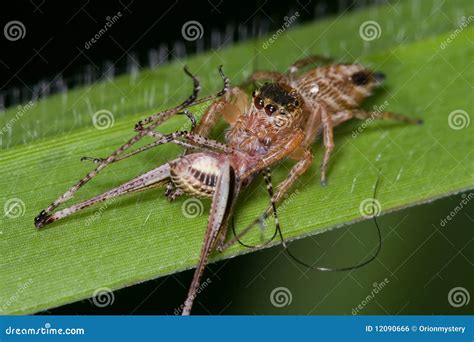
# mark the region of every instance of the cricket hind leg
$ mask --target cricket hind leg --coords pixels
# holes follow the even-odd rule
[[[49,215],[52,211],[72,197],[78,190],[96,176],[103,169],[117,158],[121,154],[148,134],[146,130],[142,130],[117,149],[109,156],[98,163],[97,167],[80,180],[42,211],[39,216]],[[192,94],[181,104],[171,109],[160,112],[154,115],[156,119],[149,127],[149,129],[153,129],[157,127],[162,123],[178,112],[182,111],[195,102],[200,89],[199,85],[194,76],[188,73],[192,78],[194,82],[194,86]]]
[[[193,277],[183,308],[182,315],[189,315],[199,288],[202,276],[210,255],[214,248],[220,234],[224,234],[236,200],[239,189],[239,185],[236,180],[234,171],[227,159],[221,164],[221,171],[217,179],[212,201],[205,238],[201,249],[200,258]]]
[[[154,129],[175,114],[184,110],[188,107],[194,104],[201,103],[213,98],[222,96],[227,93],[229,86],[229,79],[222,73],[222,68],[218,68],[224,83],[223,89],[216,95],[212,95],[196,101],[198,95],[200,90],[200,84],[196,77],[190,73],[186,68],[185,71],[193,80],[194,85],[192,94],[181,104],[171,109],[160,112],[151,116],[150,125],[145,129],[139,130],[137,134],[116,150],[108,157],[99,162],[96,168],[90,172],[53,202],[37,216],[48,215],[60,205],[69,199],[83,186],[93,178],[104,168],[115,160],[121,154],[140,140],[145,136],[148,135],[148,131]]]
[[[170,177],[170,167],[168,163],[165,164],[112,189],[99,195],[52,214],[48,214],[43,211],[35,219],[35,225],[38,229],[43,227],[46,225],[71,215],[72,214],[98,203],[123,195],[128,193],[140,191],[161,185],[164,182]]]

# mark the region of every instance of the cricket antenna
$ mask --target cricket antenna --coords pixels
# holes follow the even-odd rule
[[[285,240],[279,224],[275,224],[275,231],[272,237],[265,242],[259,245],[249,245],[242,242],[235,230],[233,216],[231,222],[234,239],[241,245],[247,248],[257,248],[265,246],[271,243],[278,234],[283,246],[289,257],[299,264],[307,268],[326,272],[347,271],[360,268],[370,263],[378,257],[382,247],[382,241],[381,230],[377,218],[376,212],[374,211],[373,221],[376,228],[377,229],[378,243],[376,250],[370,258],[353,266],[335,268],[316,266],[314,266],[301,260],[291,252]],[[380,169],[374,186],[373,199],[373,204],[375,208],[376,197],[381,173]],[[262,226],[263,222],[266,217],[260,217],[255,224],[257,223]]]
[[[263,247],[271,243],[275,238],[278,234],[279,230],[277,226],[274,232],[271,238],[270,238],[266,241],[258,245],[250,245],[245,243],[241,241],[235,229],[234,220],[234,216],[231,217],[231,222],[232,230],[234,237],[237,242],[244,247],[251,249]],[[263,227],[263,219],[259,217],[258,224]]]
[[[331,272],[346,271],[357,269],[362,267],[370,263],[375,260],[378,256],[381,250],[382,246],[382,241],[381,230],[377,220],[377,215],[375,211],[374,212],[373,220],[377,230],[378,240],[378,244],[375,252],[370,258],[355,265],[346,267],[334,268],[315,266],[309,264],[303,261],[294,255],[290,250],[286,244],[282,233],[279,227],[277,229],[284,248],[287,252],[288,256],[301,265],[310,269],[327,272]],[[379,168],[379,172],[374,186],[373,199],[373,205],[375,206],[376,195],[380,178],[381,171]]]

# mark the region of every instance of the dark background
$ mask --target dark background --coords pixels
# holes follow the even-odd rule
[[[115,74],[127,72],[137,66],[148,66],[150,50],[161,50],[160,60],[164,62],[203,50],[217,47],[264,34],[280,26],[286,14],[298,11],[300,15],[299,22],[313,20],[342,10],[356,8],[375,1],[322,1],[300,0],[287,2],[262,0],[252,1],[247,0],[231,1],[214,0],[202,1],[156,1],[148,2],[133,0],[99,1],[64,1],[22,0],[5,2],[1,6],[1,26],[12,20],[18,20],[25,24],[26,36],[20,43],[1,39],[0,78],[2,86],[0,90],[0,106],[6,107],[27,100],[34,94],[35,86],[44,80],[46,85],[53,80],[57,81],[43,91],[46,95],[57,90],[63,80],[70,87],[92,82],[103,76],[112,61]],[[181,31],[182,24],[190,20],[199,20],[207,34],[196,42],[183,42]],[[104,25],[108,16],[116,15],[119,10],[122,14],[119,25],[114,25],[91,49],[85,49],[85,45]]]
[[[0,74],[1,80],[0,107],[7,107],[35,96],[46,96],[61,87],[74,87],[100,80],[113,62],[115,74],[129,72],[136,67],[147,67],[150,63],[150,51],[160,52],[159,62],[164,63],[204,50],[265,34],[280,25],[284,16],[297,10],[300,14],[300,22],[313,20],[348,9],[353,9],[377,1],[317,1],[301,0],[289,2],[251,1],[164,1],[142,2],[129,0],[85,2],[31,0],[27,1],[2,2],[2,27],[11,20],[19,20],[26,25],[26,36],[20,43],[1,40]],[[448,292],[456,286],[473,289],[472,266],[472,233],[474,210],[472,202],[444,228],[439,223],[462,199],[460,194],[380,218],[384,241],[380,258],[364,268],[349,272],[323,273],[306,270],[292,261],[277,247],[211,265],[204,276],[213,282],[199,297],[194,309],[197,314],[349,314],[372,290],[373,278],[382,281],[388,276],[390,284],[359,313],[366,314],[469,314],[469,306],[455,308],[448,304]],[[193,270],[151,281],[114,292],[112,304],[101,308],[86,300],[44,312],[49,314],[171,314],[184,300]],[[292,243],[291,249],[310,263],[325,255],[324,261],[336,266],[352,265],[352,257],[340,252],[356,245],[363,251],[370,251],[376,244],[376,233],[373,222],[368,221]],[[181,25],[188,20],[198,20],[207,32],[214,32],[198,42],[182,44]],[[107,16],[114,16],[119,10],[122,14],[121,25],[115,25],[90,49],[85,49],[84,44],[93,37],[104,24]],[[292,304],[282,308],[272,306],[269,299],[271,291],[281,285],[292,292]],[[40,88],[54,79],[52,87]]]

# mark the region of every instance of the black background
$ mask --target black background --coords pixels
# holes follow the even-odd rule
[[[65,1],[24,0],[3,2],[1,6],[1,28],[14,19],[24,23],[26,31],[25,37],[18,41],[8,41],[3,35],[1,39],[0,75],[1,85],[0,94],[4,94],[5,107],[28,99],[31,95],[34,84],[42,80],[50,82],[61,75],[72,86],[84,83],[86,67],[93,73],[96,80],[104,72],[104,62],[109,61],[116,65],[116,73],[127,72],[127,59],[142,66],[147,66],[147,54],[150,49],[167,46],[172,55],[177,56],[174,46],[174,42],[182,42],[188,54],[200,49],[216,48],[210,34],[206,34],[199,47],[193,42],[184,41],[181,34],[181,29],[184,23],[191,20],[198,20],[207,32],[223,32],[230,27],[233,31],[231,43],[249,36],[255,36],[280,25],[286,14],[296,11],[300,12],[300,22],[312,20],[349,7],[355,7],[368,1],[313,1],[309,0],[287,1],[251,1],[247,0],[231,1],[214,0],[202,1],[141,1],[133,0],[99,1]],[[122,14],[120,24],[114,25],[91,49],[84,49],[85,44],[107,23],[106,17],[115,15],[119,10]],[[14,88],[18,88],[23,95],[12,98],[11,94]],[[239,27],[248,33],[239,33]]]

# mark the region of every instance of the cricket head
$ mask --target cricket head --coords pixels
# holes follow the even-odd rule
[[[280,130],[286,128],[295,128],[300,126],[301,124],[303,112],[303,100],[297,91],[297,90],[286,84],[282,83],[267,83],[257,90],[253,92],[253,101],[252,106],[254,110],[258,112],[259,116],[264,118],[271,126],[277,130]]]

